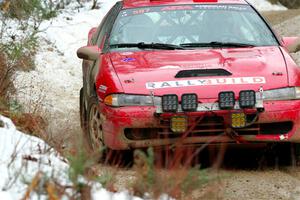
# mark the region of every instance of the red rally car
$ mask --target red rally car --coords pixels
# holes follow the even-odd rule
[[[88,44],[77,51],[77,56],[83,60],[83,87],[80,92],[80,109],[82,126],[92,149],[97,150],[104,145],[111,149],[118,150],[171,145],[179,142],[182,145],[197,145],[207,143],[237,143],[300,142],[300,69],[289,54],[296,51],[299,39],[295,37],[284,38],[278,37],[260,14],[246,0],[126,0],[115,3],[98,27],[91,29],[88,35]]]

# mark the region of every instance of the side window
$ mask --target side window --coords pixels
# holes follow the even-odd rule
[[[97,44],[97,41],[99,37],[103,37],[103,34],[100,36],[101,33],[103,33],[103,29],[105,29],[105,27],[110,16],[112,15],[113,11],[118,4],[118,2],[108,13],[103,19],[99,26],[98,26],[97,30],[93,35],[91,41],[92,44],[95,45]]]
[[[120,8],[120,3],[117,3],[110,11],[106,16],[102,23],[101,23],[100,27],[99,32],[96,43],[99,47],[100,46],[105,38],[104,37],[108,35],[111,30],[118,13],[120,11],[121,7]]]
[[[92,44],[95,45],[97,44],[97,40],[100,36],[101,32],[102,33],[106,23],[107,19],[111,12],[110,10],[109,12],[104,18],[98,27],[96,32],[94,34],[91,40]]]

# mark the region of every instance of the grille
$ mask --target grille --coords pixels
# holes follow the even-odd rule
[[[293,129],[293,122],[289,121],[285,122],[265,123],[256,123],[248,127],[234,130],[240,135],[277,135],[286,134]],[[169,129],[166,120],[161,123],[166,127],[164,128],[126,128],[124,132],[125,136],[129,139],[134,140],[141,140],[163,138],[178,138],[182,137],[182,134],[174,133]],[[207,117],[202,120],[188,135],[187,137],[215,136],[225,134],[225,128],[224,121],[222,117]]]

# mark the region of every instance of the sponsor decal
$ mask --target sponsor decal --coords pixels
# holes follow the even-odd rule
[[[99,91],[103,93],[107,93],[106,92],[108,88],[108,87],[104,85],[100,85],[99,87]]]
[[[161,11],[165,11],[180,10],[192,10],[195,8],[192,6],[167,6],[165,8],[164,6],[161,10]]]
[[[133,10],[133,15],[143,14],[151,11],[149,10],[151,9],[147,8],[145,9],[141,9]]]
[[[265,78],[263,77],[237,77],[233,78],[223,78],[203,79],[184,80],[172,81],[154,82],[150,82],[146,83],[146,88],[149,89],[154,89],[173,88],[185,87],[196,86],[203,86],[224,85],[234,85],[255,84],[265,84],[266,82]]]
[[[125,58],[121,60],[124,62],[128,62],[135,61],[135,59],[133,58]]]
[[[127,11],[123,11],[121,15],[123,17],[127,17],[128,15]]]
[[[250,11],[249,7],[241,5],[207,5],[203,4],[205,5],[196,5],[194,6],[198,9],[207,10],[226,10],[241,11],[245,11],[249,10]]]
[[[160,69],[178,69],[181,67],[179,66],[168,65],[160,67]]]

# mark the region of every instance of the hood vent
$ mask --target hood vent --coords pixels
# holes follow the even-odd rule
[[[196,69],[194,70],[184,70],[180,71],[176,74],[175,78],[182,78],[197,77],[201,77],[218,76],[229,76],[233,74],[227,71],[228,70],[220,69]]]

